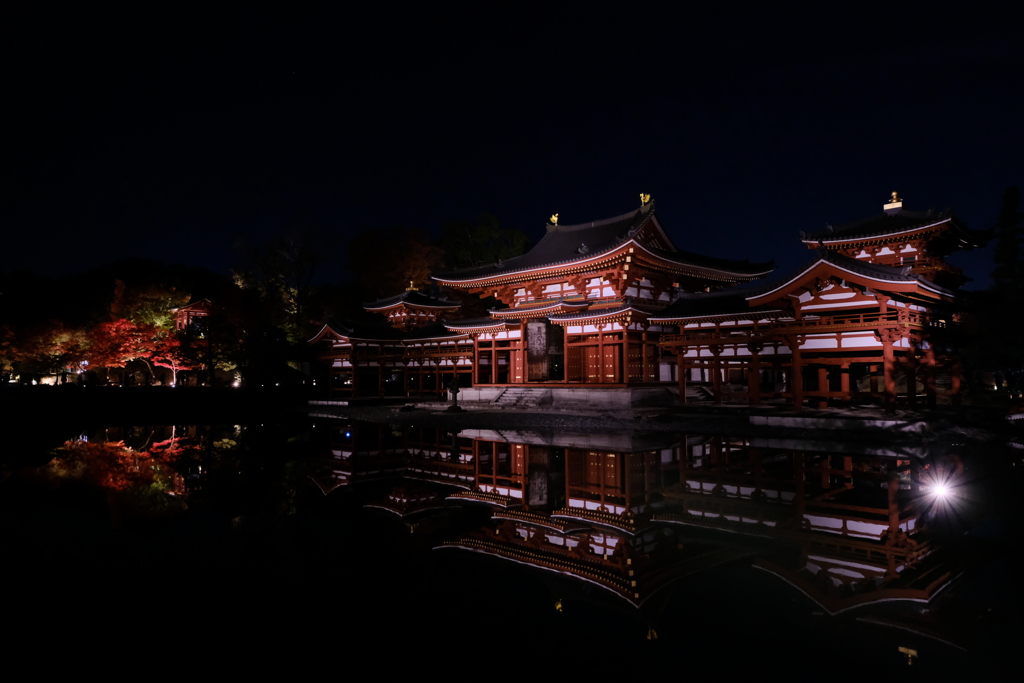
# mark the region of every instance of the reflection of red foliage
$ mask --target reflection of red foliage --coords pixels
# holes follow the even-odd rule
[[[137,486],[154,486],[159,489],[177,495],[184,494],[184,479],[170,466],[195,446],[181,445],[178,438],[155,443],[146,450],[134,450],[125,446],[123,442],[102,442],[68,441],[59,449],[57,457],[50,463],[50,472],[60,477],[80,478],[103,488],[115,490],[124,490]]]

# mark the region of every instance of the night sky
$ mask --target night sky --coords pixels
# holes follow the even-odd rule
[[[518,6],[462,12],[372,4],[358,10],[225,14],[187,13],[175,6],[121,10],[7,9],[2,24],[4,126],[0,270],[63,275],[131,255],[226,270],[240,258],[232,246],[239,237],[257,243],[278,230],[309,226],[335,234],[339,244],[368,228],[402,225],[437,232],[441,224],[487,211],[538,240],[551,212],[567,224],[609,217],[636,208],[640,191],[652,193],[662,220],[680,248],[716,256],[776,261],[782,273],[809,258],[797,235],[877,213],[894,189],[910,209],[951,208],[974,229],[993,225],[1004,188],[1024,184],[1024,45],[1020,23],[990,12],[936,14],[933,7],[903,14],[859,4],[832,7],[829,14],[749,13],[739,5],[659,14],[623,3],[606,12],[587,4],[564,10]],[[988,284],[991,248],[955,257],[980,288]],[[326,281],[343,277],[344,249]]]

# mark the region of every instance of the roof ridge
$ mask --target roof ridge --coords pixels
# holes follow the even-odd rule
[[[408,301],[409,297],[421,297],[429,301],[435,301],[441,303],[455,304],[462,305],[458,301],[444,297],[431,294],[426,294],[417,290],[407,290],[400,293],[393,295],[376,299],[376,300],[362,303],[363,307],[388,305],[404,301]]]
[[[914,211],[901,208],[892,212],[881,212],[856,220],[840,224],[828,224],[824,230],[810,231],[800,231],[800,239],[805,242],[820,241],[847,241],[907,232],[947,222],[955,229],[963,231],[967,234],[981,237],[981,233],[970,229],[956,216],[950,207],[940,210]]]
[[[680,292],[676,300],[686,299],[693,300],[708,298],[724,298],[728,296],[741,296],[752,290],[746,288],[744,289],[725,289],[712,292]]]
[[[836,251],[825,248],[817,248],[815,252],[815,256],[798,268],[791,271],[784,276],[766,283],[759,287],[745,290],[748,299],[753,298],[765,292],[769,292],[785,284],[811,268],[818,263],[823,261],[839,266],[857,269],[884,276],[888,279],[920,280],[919,276],[911,272],[913,266],[889,266],[867,262],[840,254]]]
[[[595,221],[564,225],[560,224],[548,224],[549,232],[569,232],[603,226],[622,221],[634,217],[639,213],[649,214],[653,212],[654,204],[653,200],[640,207],[631,211],[612,217]]]

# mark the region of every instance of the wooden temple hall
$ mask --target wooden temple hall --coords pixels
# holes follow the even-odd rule
[[[708,257],[681,250],[671,239],[648,195],[641,195],[641,207],[614,218],[573,225],[559,225],[557,213],[550,218],[543,238],[526,254],[501,262],[434,276],[443,297],[412,290],[364,305],[389,323],[366,327],[328,322],[311,341],[322,345],[336,396],[444,396],[455,378],[467,399],[496,400],[529,392],[549,403],[604,400],[598,396],[619,395],[623,401],[698,400],[758,403],[765,400],[784,400],[797,407],[872,398],[893,410],[898,394],[910,405],[945,394],[957,401],[960,380],[957,360],[943,344],[943,330],[955,320],[960,308],[958,290],[967,278],[943,259],[954,251],[983,245],[989,234],[969,229],[949,211],[909,211],[895,193],[880,213],[858,221],[799,236],[813,256],[802,269],[783,277],[768,279],[774,263]],[[499,303],[484,317],[464,317],[461,303],[468,297],[492,298]]]

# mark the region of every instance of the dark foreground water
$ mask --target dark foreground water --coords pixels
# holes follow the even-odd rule
[[[1016,654],[1021,638],[1019,584],[1021,450],[957,445],[884,447],[679,434],[594,435],[474,430],[455,435],[441,430],[293,419],[236,425],[58,427],[38,436],[20,433],[5,447],[0,494],[0,539],[12,652],[52,664],[140,673],[149,670],[260,672],[283,665],[291,675],[541,677],[550,675],[638,680],[664,674],[735,676],[779,672],[857,673],[901,678],[995,670]]]

